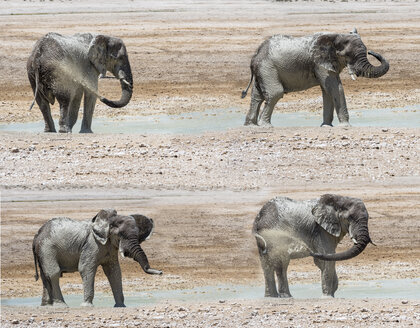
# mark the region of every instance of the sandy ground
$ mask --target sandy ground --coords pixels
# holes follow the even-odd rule
[[[0,154],[1,198],[1,298],[41,295],[41,282],[34,282],[31,243],[34,233],[48,218],[63,215],[78,219],[90,219],[100,208],[113,206],[122,214],[141,213],[154,217],[157,232],[144,246],[152,266],[165,271],[162,277],[144,275],[131,260],[121,259],[125,293],[148,290],[179,289],[224,283],[243,284],[262,284],[263,279],[251,230],[253,219],[263,204],[273,196],[284,195],[298,199],[312,198],[324,193],[336,193],[363,198],[370,213],[369,229],[377,247],[370,245],[359,257],[337,264],[339,279],[345,281],[418,278],[420,266],[419,196],[420,192],[419,129],[375,128],[288,128],[260,129],[240,127],[231,131],[198,135],[81,135],[1,133]],[[246,113],[250,98],[240,99],[240,93],[249,81],[249,59],[264,38],[275,33],[303,35],[319,31],[347,32],[356,26],[368,48],[381,53],[390,61],[391,70],[381,79],[352,81],[346,73],[342,74],[349,110],[362,109],[397,107],[419,104],[419,71],[411,68],[420,66],[419,48],[420,12],[417,2],[326,3],[322,2],[276,3],[265,1],[195,2],[105,2],[101,5],[76,1],[47,2],[1,1],[0,6],[0,75],[0,121],[4,123],[42,120],[39,110],[26,111],[33,97],[26,77],[25,62],[35,41],[49,30],[67,34],[90,31],[123,37],[128,48],[135,81],[135,93],[128,107],[116,111],[97,104],[95,117],[189,112],[215,108],[237,108]],[[128,326],[161,327],[182,326],[201,327],[348,326],[419,326],[420,301],[399,299],[327,300],[281,300],[261,299],[179,304],[163,300],[159,304],[122,310],[102,309],[67,309],[2,307],[2,326],[97,327]],[[287,96],[277,107],[278,111],[321,111],[320,92],[316,88]],[[290,283],[319,282],[319,272],[309,258],[293,262],[288,270]],[[61,281],[64,294],[81,294],[79,274],[68,274]],[[114,80],[100,81],[101,93],[117,98],[119,93]],[[96,292],[111,293],[102,272],[97,273]],[[339,249],[350,247],[346,238]]]

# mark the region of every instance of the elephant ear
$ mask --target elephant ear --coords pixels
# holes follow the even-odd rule
[[[324,229],[333,236],[338,237],[341,235],[341,224],[337,214],[337,212],[334,208],[331,203],[331,195],[322,195],[318,203],[313,207],[312,212],[315,218],[315,221]]]
[[[350,31],[350,35],[351,34],[359,35],[357,29],[355,28],[354,27],[352,31]]]
[[[88,53],[88,57],[90,61],[99,72],[101,75],[105,76],[106,74],[107,49],[108,37],[101,35],[97,35],[90,43]]]
[[[316,66],[320,67],[329,72],[339,73],[339,65],[338,58],[334,44],[336,36],[335,34],[319,34],[316,38],[311,48],[310,52],[313,60]]]
[[[113,209],[105,209],[107,210],[102,210],[98,212],[98,213],[92,220],[92,228],[93,234],[96,240],[100,242],[102,245],[106,245],[109,235],[110,226],[109,223],[109,218],[116,215],[118,213]]]
[[[138,214],[129,215],[134,218],[136,222],[136,224],[139,230],[139,241],[140,243],[150,238],[153,232],[154,228],[154,223],[152,219],[146,216]]]

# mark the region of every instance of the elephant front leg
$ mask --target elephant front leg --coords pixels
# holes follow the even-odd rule
[[[345,100],[344,89],[341,80],[339,76],[334,74],[330,74],[324,81],[322,81],[321,85],[326,94],[331,98],[336,111],[339,122],[339,126],[350,126],[349,121],[349,116],[347,108],[346,99]],[[331,114],[326,117],[328,121],[332,116]],[[325,122],[325,116],[324,119]]]
[[[316,259],[314,261],[316,265],[320,268],[321,272],[322,290],[323,295],[329,297],[334,297],[335,292],[338,288],[338,278],[336,272],[335,266],[335,262],[333,261],[324,261]]]
[[[105,274],[107,277],[111,287],[113,294],[115,302],[114,308],[115,307],[125,307],[124,300],[122,285],[122,283],[121,270],[118,262],[114,263],[105,265],[102,266]]]
[[[91,130],[92,119],[97,97],[96,95],[90,92],[85,91],[84,101],[84,105],[83,118],[80,133],[93,133],[92,128]]]
[[[81,275],[83,284],[84,292],[84,302],[80,305],[86,307],[93,306],[94,290],[94,282],[97,268],[96,267],[94,268],[84,268],[83,270],[79,270]]]
[[[68,123],[67,125],[69,118],[68,116],[69,112],[69,99],[61,97],[58,97],[57,99],[60,105],[60,109],[59,128],[59,132],[62,133],[68,133],[72,132],[69,130]]]
[[[325,126],[332,126],[334,110],[334,103],[332,98],[329,93],[324,90],[324,88],[322,88],[323,102],[323,122],[320,127]]]

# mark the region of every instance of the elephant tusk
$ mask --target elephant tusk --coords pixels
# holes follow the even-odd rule
[[[100,77],[98,78],[103,79],[118,79],[116,77],[112,76],[100,75]]]
[[[123,78],[124,79],[120,79],[120,81],[121,81],[129,87],[132,88],[132,86],[127,80]]]
[[[357,240],[354,238],[352,238],[352,241],[355,243],[353,244],[358,244]]]
[[[355,82],[356,78],[356,77],[353,73],[351,74],[350,75],[353,81],[354,80]]]

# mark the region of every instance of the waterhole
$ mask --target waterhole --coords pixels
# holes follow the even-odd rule
[[[246,114],[236,109],[230,109],[222,110],[209,110],[202,112],[187,113],[176,115],[157,115],[122,117],[117,119],[107,118],[93,118],[92,130],[96,133],[149,134],[198,134],[215,131],[224,131],[243,126]],[[401,108],[370,110],[350,111],[350,124],[355,127],[395,127],[399,128],[420,126],[420,105]],[[322,113],[313,113],[305,112],[287,113],[275,112],[272,117],[272,124],[276,127],[318,127],[322,122]],[[40,122],[0,124],[0,131],[15,131],[37,133],[42,132],[44,128],[44,121]],[[79,114],[79,119],[72,131],[76,133],[80,130],[81,118]],[[339,121],[335,118],[332,125],[337,125]],[[56,129],[58,124],[56,119]]]
[[[131,293],[125,290],[125,304],[129,307],[134,307],[158,303],[164,301],[172,301],[189,303],[219,301],[222,300],[255,300],[263,298],[264,290],[264,285],[253,286],[239,285],[220,285],[218,286],[208,286],[191,289],[156,291],[151,291],[136,293]],[[335,297],[349,299],[376,298],[411,299],[418,299],[420,294],[420,278],[415,279],[389,280],[355,282],[353,281],[341,281]],[[314,299],[322,297],[320,282],[311,284],[296,284],[290,285],[290,291],[294,298],[303,299]],[[39,306],[41,302],[41,297],[28,297],[24,298],[1,299],[1,306]],[[93,304],[98,307],[112,307],[114,303],[111,291],[107,294],[101,293],[95,293]],[[82,294],[78,295],[64,295],[65,302],[71,307],[79,307],[83,300]]]

